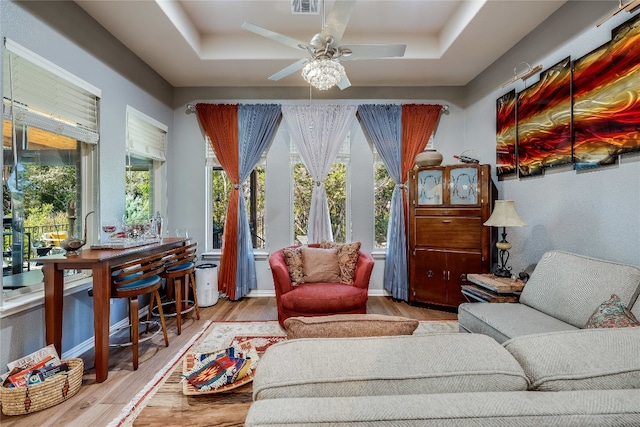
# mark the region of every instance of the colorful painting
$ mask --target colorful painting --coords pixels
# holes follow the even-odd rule
[[[514,89],[496,100],[496,172],[499,179],[516,174],[516,93]]]
[[[612,32],[612,40],[574,62],[573,122],[574,126],[574,166],[577,170],[616,163],[619,154],[640,151],[640,14],[615,29]]]
[[[571,163],[572,159],[571,100],[571,59],[567,57],[542,73],[538,82],[518,93],[517,100],[517,133],[518,155],[518,169],[520,177],[534,176],[543,174],[545,169]]]

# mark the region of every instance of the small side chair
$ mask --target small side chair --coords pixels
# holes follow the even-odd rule
[[[169,345],[166,325],[160,301],[159,289],[162,282],[160,274],[164,271],[163,253],[138,259],[116,266],[112,268],[112,281],[111,298],[126,298],[130,301],[128,306],[129,318],[130,342],[120,346],[131,345],[133,352],[133,369],[138,370],[138,361],[139,343],[154,337],[155,333],[141,340],[139,336],[139,323],[138,315],[139,305],[138,298],[143,295],[150,295],[149,311],[147,317],[145,333],[149,333],[149,325],[156,322],[151,321],[151,308],[157,303],[160,316],[161,329],[164,335],[165,346]]]
[[[164,269],[162,276],[166,281],[167,301],[163,304],[167,306],[175,304],[175,309],[170,313],[169,307],[165,312],[165,316],[176,316],[176,321],[177,335],[181,334],[182,315],[183,315],[195,310],[196,318],[200,319],[195,282],[195,268],[197,243],[192,243],[165,253],[164,264]],[[189,288],[192,292],[193,300],[189,300]],[[152,305],[149,310],[153,309]]]

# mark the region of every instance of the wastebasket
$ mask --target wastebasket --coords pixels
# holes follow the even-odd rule
[[[196,284],[196,291],[199,307],[207,307],[215,305],[218,299],[218,273],[216,264],[208,263],[204,263],[196,266],[195,274]]]

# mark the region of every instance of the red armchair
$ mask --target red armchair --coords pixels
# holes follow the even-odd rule
[[[284,327],[284,320],[289,317],[300,316],[319,316],[337,314],[366,314],[366,305],[368,298],[368,290],[370,278],[374,264],[374,260],[370,254],[360,251],[356,265],[353,286],[341,283],[303,283],[293,288],[283,250],[278,250],[270,256],[269,262],[273,277],[277,304],[278,318],[280,325]],[[318,244],[310,244],[309,247],[318,247]]]

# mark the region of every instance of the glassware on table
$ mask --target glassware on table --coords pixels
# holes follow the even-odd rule
[[[107,243],[107,242],[111,241],[111,237],[113,233],[117,230],[117,226],[116,221],[103,221],[101,226],[102,232],[100,241],[103,243]]]

